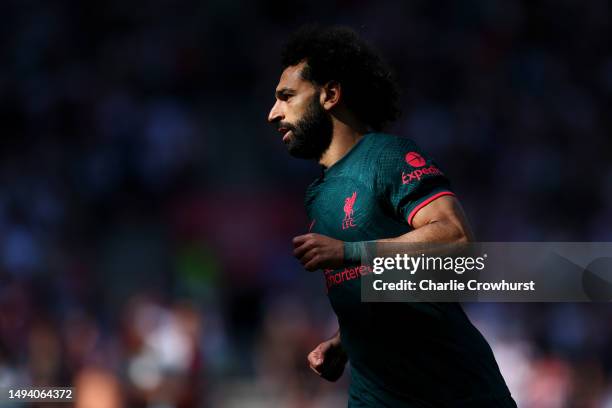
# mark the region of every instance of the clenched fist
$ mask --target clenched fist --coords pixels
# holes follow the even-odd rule
[[[294,251],[294,255],[304,266],[306,270],[311,271],[328,268],[335,269],[343,266],[344,252],[344,245],[343,241],[337,240],[320,234],[312,233],[298,236],[293,239]]]
[[[321,377],[329,381],[335,382],[342,376],[345,366],[348,360],[347,356],[341,346],[339,332],[337,335],[330,339],[321,343],[312,351],[308,354],[308,360],[310,368]]]

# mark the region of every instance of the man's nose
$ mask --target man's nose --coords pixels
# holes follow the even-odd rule
[[[282,119],[282,115],[279,106],[278,101],[276,101],[268,115],[268,122],[273,123],[278,121]]]

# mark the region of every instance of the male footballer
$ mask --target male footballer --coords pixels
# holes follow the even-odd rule
[[[323,378],[334,382],[341,376],[347,362],[352,363],[348,407],[516,407],[487,342],[471,323],[458,303],[361,303],[360,273],[347,273],[345,268],[360,260],[360,242],[367,241],[413,243],[458,243],[471,241],[471,232],[460,205],[442,171],[415,143],[407,139],[382,133],[382,128],[398,116],[396,87],[388,70],[376,53],[351,30],[346,28],[308,26],[294,33],[282,52],[282,73],[275,93],[276,99],[268,118],[282,135],[282,140],[293,157],[316,160],[323,168],[322,175],[307,188],[305,203],[310,223],[310,233],[293,238],[294,254],[308,271],[324,270],[330,303],[338,317],[339,329],[335,336],[317,346],[308,356],[309,367]]]

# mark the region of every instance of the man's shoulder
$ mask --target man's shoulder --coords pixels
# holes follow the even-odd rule
[[[412,148],[417,149],[417,144],[411,139],[407,137],[385,133],[374,133],[369,135],[368,139],[370,143],[370,147],[373,149],[377,149],[379,152],[386,151],[401,151],[407,148]]]
[[[376,133],[370,135],[369,139],[370,143],[370,148],[367,155],[371,158],[370,162],[377,167],[386,162],[405,158],[405,156],[411,152],[419,152],[420,150],[416,143],[413,140],[406,137],[385,133]]]

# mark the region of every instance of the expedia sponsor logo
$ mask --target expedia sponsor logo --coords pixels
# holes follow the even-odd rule
[[[432,175],[443,175],[442,171],[441,171],[436,166],[432,165],[426,168],[418,169],[408,173],[402,171],[402,184],[408,184],[416,181],[420,181],[422,177]]]
[[[408,152],[405,156],[405,160],[407,163],[413,167],[418,168],[422,167],[426,165],[426,161],[419,153],[415,152]]]

